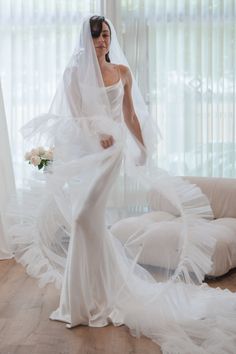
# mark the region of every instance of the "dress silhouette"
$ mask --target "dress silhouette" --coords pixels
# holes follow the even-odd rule
[[[65,322],[69,328],[82,324],[97,327],[112,323],[116,326],[126,324],[134,336],[145,335],[160,345],[164,354],[236,353],[236,295],[227,290],[213,289],[200,282],[211,267],[211,256],[215,246],[213,235],[218,226],[211,226],[202,216],[211,216],[211,210],[208,200],[197,187],[157,169],[148,172],[137,161],[135,154],[140,147],[133,148],[132,136],[128,135],[123,114],[124,87],[121,76],[114,85],[104,86],[91,39],[89,18],[82,25],[80,42],[67,68],[48,114],[38,118],[24,128],[25,136],[38,136],[54,144],[54,158],[52,170],[45,174],[45,180],[34,181],[30,189],[18,202],[18,217],[20,221],[12,224],[9,230],[16,259],[25,265],[31,275],[40,278],[41,285],[54,281],[61,290],[59,307],[50,315],[51,319]],[[173,255],[165,251],[164,264],[152,274],[138,262],[146,243],[154,235],[158,236],[160,222],[156,219],[158,212],[152,212],[148,206],[150,191],[153,199],[157,191],[179,208],[182,217],[179,223],[179,246],[175,254],[177,261],[173,264]],[[116,64],[125,64],[122,53],[118,46],[114,30],[110,23],[114,54],[121,53],[113,58]],[[132,208],[127,207],[140,197],[141,214],[146,210],[147,217],[137,216],[122,221],[122,217],[132,216]],[[116,143],[104,150],[99,143],[98,134],[110,132]],[[137,112],[146,119],[146,113],[134,80],[134,102]],[[122,226],[128,236],[124,245],[114,236],[116,228]],[[128,183],[140,184],[140,194],[134,196],[127,187]],[[110,214],[115,215],[121,220],[111,226],[109,220]],[[165,222],[164,226],[168,229],[171,223]],[[15,204],[13,217],[17,217]],[[112,58],[112,46],[109,52]]]

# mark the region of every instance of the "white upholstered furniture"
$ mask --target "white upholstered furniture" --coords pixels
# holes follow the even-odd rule
[[[211,271],[206,275],[211,276],[219,276],[224,274],[236,266],[236,179],[204,177],[184,177],[192,183],[198,186],[208,198],[214,215],[214,219],[209,221],[206,226],[201,232],[201,237],[209,237],[209,231],[216,241],[214,252],[212,259],[213,263]],[[137,218],[128,218],[117,223],[112,226],[112,231],[119,240],[124,244],[132,233],[134,234],[138,228],[144,228],[145,231],[150,232],[150,236],[145,244],[141,255],[139,259],[140,263],[160,267],[165,267],[166,257],[169,255],[175,269],[177,260],[175,251],[178,247],[181,228],[180,218],[174,212],[173,206],[168,206],[168,202],[159,200],[160,203],[166,207],[165,212],[161,211],[155,210],[156,205],[152,206],[153,212],[149,213]],[[150,227],[151,223],[155,223],[153,228]]]
[[[212,225],[216,223],[231,229],[231,232],[225,232],[215,235],[216,240],[217,239],[215,251],[213,257],[213,268],[209,275],[216,276],[223,275],[236,266],[236,179],[207,177],[186,177],[190,182],[198,185],[206,196],[208,197],[215,219],[211,221]]]

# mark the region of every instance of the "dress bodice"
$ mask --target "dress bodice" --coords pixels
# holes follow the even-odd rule
[[[112,118],[117,121],[117,120],[121,120],[121,118],[123,114],[122,107],[124,91],[124,90],[121,78],[118,82],[112,85],[108,86],[105,87],[108,98],[110,103],[112,115]]]

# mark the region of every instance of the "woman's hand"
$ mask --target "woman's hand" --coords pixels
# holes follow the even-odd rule
[[[106,149],[113,145],[114,144],[114,140],[113,136],[104,134],[103,133],[100,137],[100,143],[103,148]]]

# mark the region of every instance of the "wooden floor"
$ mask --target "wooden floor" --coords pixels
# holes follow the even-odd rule
[[[41,289],[37,286],[37,281],[26,274],[24,268],[13,260],[0,261],[0,353],[5,354],[116,354],[161,354],[159,347],[150,340],[143,337],[139,339],[132,337],[125,326],[118,327],[108,326],[104,328],[90,328],[86,326],[79,326],[73,329],[67,329],[63,323],[51,321],[48,318],[51,312],[57,308],[59,297],[59,292],[51,285]],[[214,287],[228,288],[233,291],[236,291],[236,270],[229,272],[226,276],[217,279],[217,281],[212,280],[208,283]]]

